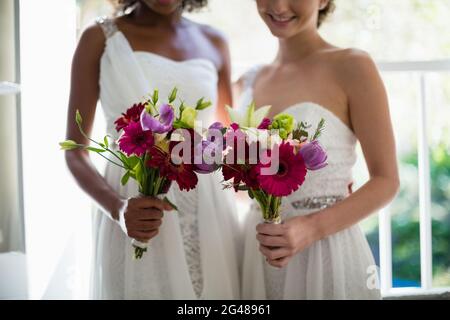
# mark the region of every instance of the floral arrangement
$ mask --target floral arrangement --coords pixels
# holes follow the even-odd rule
[[[196,165],[193,160],[194,151],[200,149],[203,153],[203,149],[208,147],[208,143],[203,140],[201,133],[195,133],[194,126],[198,113],[212,105],[210,102],[200,98],[195,107],[186,106],[182,101],[176,113],[174,105],[177,95],[177,90],[175,87],[168,98],[168,102],[159,105],[159,95],[157,89],[149,99],[142,103],[135,104],[124,112],[114,123],[117,131],[121,135],[117,141],[118,151],[111,147],[108,134],[101,142],[90,139],[82,129],[82,117],[77,109],[75,120],[80,131],[93,145],[80,144],[72,140],[67,140],[60,143],[61,149],[66,150],[72,150],[80,148],[96,153],[115,165],[124,169],[125,173],[121,179],[121,184],[125,185],[130,178],[136,181],[141,195],[158,197],[169,203],[176,209],[177,208],[166,196],[172,182],[176,182],[181,190],[188,191],[196,187],[198,180],[197,173],[205,174],[216,170],[217,166],[204,164],[202,160]],[[139,260],[147,249],[148,244],[133,239],[134,257]],[[221,124],[216,123],[211,128],[221,128]]]
[[[207,174],[221,169],[224,180],[224,187],[247,191],[250,198],[255,199],[259,204],[266,222],[273,223],[281,223],[280,210],[282,199],[299,189],[305,180],[308,170],[318,170],[326,166],[327,154],[319,144],[318,139],[323,130],[325,122],[321,120],[312,136],[308,134],[309,125],[304,122],[297,122],[290,114],[282,113],[270,119],[266,117],[270,109],[270,105],[257,109],[253,102],[244,112],[227,107],[229,115],[233,123],[227,129],[219,122],[213,123],[207,130],[197,126],[197,117],[199,112],[211,106],[210,102],[203,99],[198,100],[195,107],[190,107],[181,102],[177,109],[174,105],[178,90],[174,87],[166,103],[160,104],[157,89],[150,98],[127,109],[114,123],[120,136],[116,142],[118,150],[110,145],[110,136],[106,135],[102,141],[96,141],[87,136],[82,127],[82,117],[77,109],[75,120],[82,135],[93,144],[86,145],[69,140],[60,143],[61,149],[65,150],[84,149],[98,154],[116,166],[123,168],[125,172],[121,179],[121,184],[125,185],[131,178],[138,183],[140,195],[159,197],[176,208],[167,197],[167,193],[172,183],[176,182],[180,189],[188,191],[196,187],[198,180],[197,174]],[[133,239],[134,257],[140,260],[149,245]]]
[[[232,124],[225,134],[227,146],[222,166],[222,171],[226,188],[233,188],[237,191],[247,191],[250,198],[257,201],[261,209],[265,222],[272,223],[281,223],[280,208],[283,198],[298,190],[304,183],[308,170],[318,170],[326,166],[327,154],[320,145],[318,140],[324,128],[325,122],[322,118],[313,135],[309,136],[308,129],[312,127],[304,122],[297,122],[290,114],[282,113],[270,119],[266,117],[270,109],[269,105],[256,110],[253,102],[244,112],[227,107]]]

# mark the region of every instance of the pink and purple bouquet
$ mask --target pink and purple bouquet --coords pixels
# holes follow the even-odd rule
[[[156,89],[151,98],[144,102],[133,105],[114,122],[116,129],[120,136],[117,142],[118,150],[110,147],[109,136],[105,136],[101,143],[88,137],[82,129],[82,117],[77,109],[76,122],[82,135],[96,146],[79,144],[75,141],[69,140],[60,143],[61,149],[70,150],[81,148],[98,154],[115,165],[124,169],[125,173],[120,181],[124,186],[130,178],[136,181],[141,195],[157,197],[166,201],[176,208],[166,196],[172,182],[176,182],[181,190],[188,191],[195,188],[198,182],[197,173],[209,173],[215,170],[218,166],[205,165],[200,160],[196,166],[193,161],[195,150],[203,151],[205,144],[200,134],[194,130],[194,125],[198,112],[209,107],[211,103],[201,98],[193,108],[181,103],[177,111],[173,105],[177,95],[176,87],[168,97],[168,102],[159,105],[158,91]],[[148,244],[133,239],[134,257],[139,260],[147,249]]]
[[[272,120],[266,117],[270,107],[266,106],[256,110],[253,102],[244,113],[228,108],[229,115],[233,123],[225,134],[227,146],[222,166],[222,171],[226,187],[248,192],[249,197],[257,201],[261,209],[265,223],[281,223],[280,208],[283,198],[298,190],[304,184],[308,170],[318,170],[326,166],[327,155],[319,143],[318,139],[324,127],[325,121],[321,118],[313,135],[309,136],[308,129],[312,127],[304,122],[297,122],[291,115],[283,113],[276,115]]]

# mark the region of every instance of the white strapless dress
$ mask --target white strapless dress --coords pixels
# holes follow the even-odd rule
[[[166,212],[158,236],[151,240],[148,250],[141,260],[132,260],[133,253],[130,239],[123,233],[118,225],[97,209],[94,221],[94,252],[92,282],[93,299],[239,299],[239,287],[236,237],[238,230],[232,191],[221,189],[221,174],[201,175],[196,190],[181,193],[176,184],[172,185],[168,196],[179,208],[178,212]],[[105,50],[101,59],[100,82],[100,99],[107,123],[107,133],[115,138],[119,138],[112,122],[131,105],[140,101],[155,89],[159,89],[159,96],[164,100],[175,85],[179,90],[179,97],[188,105],[194,105],[199,98],[204,97],[216,104],[217,98],[217,71],[213,63],[205,59],[196,59],[179,62],[148,52],[134,52],[124,35],[117,28],[111,19],[98,19],[107,37]],[[105,172],[106,181],[124,197],[137,196],[138,192],[137,184],[130,180],[127,185],[121,187],[120,178],[123,173],[122,169],[108,163]],[[210,108],[201,113],[205,125],[209,125],[215,116],[215,108]]]
[[[380,299],[377,270],[372,253],[365,237],[358,225],[354,226],[316,242],[310,247],[292,258],[287,267],[280,269],[270,266],[260,252],[256,237],[255,226],[262,221],[262,216],[256,203],[253,203],[246,217],[245,228],[245,246],[243,258],[242,295],[243,299]],[[354,134],[340,119],[327,109],[315,103],[306,102],[293,105],[284,111],[299,120],[316,125],[322,117],[326,120],[325,129],[319,141],[328,153],[328,166],[321,170],[308,172],[306,180],[298,191],[283,199],[282,214],[283,219],[299,215],[306,215],[325,207],[330,206],[349,195],[348,187],[352,180],[352,168],[356,160],[355,147],[357,140]],[[244,75],[244,89],[239,102],[239,108],[245,108],[253,99],[253,83],[260,67],[255,67]]]

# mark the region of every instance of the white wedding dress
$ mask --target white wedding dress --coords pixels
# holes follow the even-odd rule
[[[262,221],[262,216],[256,203],[253,203],[246,218],[245,229],[245,246],[243,260],[242,298],[247,299],[380,299],[378,275],[373,256],[366,239],[358,224],[317,242],[310,247],[292,258],[286,268],[280,269],[270,266],[260,252],[256,236],[255,226]],[[348,186],[352,180],[352,168],[356,160],[355,147],[357,140],[354,134],[340,119],[327,109],[315,103],[306,102],[292,105],[284,111],[300,121],[305,121],[316,126],[322,117],[326,120],[324,132],[319,140],[328,154],[328,166],[321,170],[308,172],[305,182],[298,191],[283,199],[282,208],[282,219],[300,215],[305,215],[326,207],[330,206],[348,196]],[[260,67],[253,68],[244,75],[244,88],[239,103],[239,108],[245,108],[253,99],[253,83]]]
[[[150,241],[149,248],[141,260],[133,260],[133,251],[130,238],[125,235],[118,225],[97,209],[94,221],[94,252],[92,282],[92,295],[95,299],[239,299],[239,287],[236,236],[238,232],[235,222],[236,216],[232,190],[222,190],[220,173],[212,175],[200,175],[197,188],[189,192],[181,192],[174,182],[167,196],[177,205],[179,210],[165,213],[159,234]],[[160,98],[164,101],[175,85],[178,89],[178,97],[188,105],[194,105],[199,98],[203,97],[217,103],[217,71],[213,63],[205,59],[196,59],[179,62],[150,52],[133,51],[128,41],[111,19],[99,19],[98,22],[104,31],[107,39],[104,53],[101,59],[100,84],[100,99],[107,123],[107,133],[117,139],[118,135],[114,127],[114,122],[126,109],[158,89]],[[108,163],[105,172],[106,181],[124,197],[138,196],[138,185],[130,179],[127,185],[121,187],[120,178],[124,173],[122,169]],[[212,107],[203,111],[201,117],[205,125],[209,125],[214,117],[216,110]]]

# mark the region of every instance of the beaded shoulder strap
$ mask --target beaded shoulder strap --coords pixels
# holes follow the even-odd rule
[[[105,16],[106,17],[100,17],[96,19],[96,23],[101,27],[104,33],[106,38],[109,38],[115,34],[118,30],[117,26],[113,19]]]

